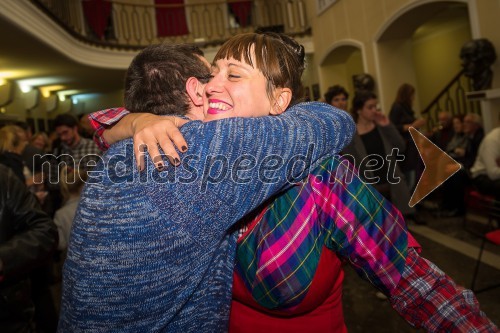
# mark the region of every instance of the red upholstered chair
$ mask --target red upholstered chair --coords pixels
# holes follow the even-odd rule
[[[500,202],[496,201],[494,197],[492,196],[481,193],[473,188],[468,188],[465,192],[466,215],[464,216],[463,223],[464,229],[465,229],[475,234],[478,234],[478,232],[467,228],[468,215],[473,212],[488,219],[488,225],[489,227],[493,226],[493,220],[500,220]],[[480,236],[484,235],[481,232]]]
[[[482,241],[478,257],[476,263],[474,273],[471,284],[471,290],[477,293],[495,288],[500,286],[500,282],[491,286],[479,289],[475,289],[478,276],[479,269],[486,244],[500,245],[500,229],[497,229],[500,222],[500,202],[496,200],[493,196],[487,195],[480,192],[473,188],[466,189],[465,198],[467,214],[464,218],[464,228],[470,232],[477,235],[482,238]],[[487,218],[487,223],[486,228],[481,232],[479,232],[476,227],[471,230],[467,228],[467,217],[471,212]],[[495,221],[497,225],[495,228]]]
[[[487,287],[477,290],[475,288],[476,280],[478,275],[479,267],[480,266],[484,248],[487,242],[494,244],[499,247],[500,243],[500,229],[497,229],[486,233],[483,238],[475,269],[471,285],[471,290],[477,293],[493,289],[494,288],[500,287],[500,283]]]

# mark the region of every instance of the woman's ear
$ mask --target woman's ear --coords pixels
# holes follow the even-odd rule
[[[288,88],[277,88],[275,94],[275,102],[273,107],[271,108],[270,115],[279,115],[285,111],[288,107],[290,103],[292,97],[292,93],[290,89]]]
[[[201,83],[198,79],[194,77],[189,77],[186,83],[186,90],[190,99],[195,106],[202,106],[203,102],[204,84]]]

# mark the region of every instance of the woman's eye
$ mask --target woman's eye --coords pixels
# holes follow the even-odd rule
[[[240,78],[240,76],[235,74],[230,74],[227,76],[231,79],[236,79]]]

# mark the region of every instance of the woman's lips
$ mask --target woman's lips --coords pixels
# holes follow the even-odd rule
[[[210,99],[209,102],[209,106],[207,112],[209,114],[210,114],[214,115],[223,113],[228,111],[232,109],[232,107],[228,104],[223,101],[215,99]]]
[[[214,115],[223,113],[228,111],[229,110],[224,110],[212,108],[209,108],[207,111],[208,114],[210,114]]]

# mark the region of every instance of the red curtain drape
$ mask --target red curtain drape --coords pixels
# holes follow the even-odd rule
[[[103,39],[104,37],[105,31],[108,24],[111,13],[112,6],[111,2],[106,1],[102,0],[83,0],[82,3],[83,10],[86,21],[91,30],[95,33],[98,38]]]
[[[176,8],[156,8],[156,20],[158,37],[169,36],[173,36],[184,35],[189,33],[186,20],[185,11],[183,6]],[[155,0],[155,5],[168,4],[178,4],[183,5],[185,0]]]
[[[251,12],[252,2],[251,0],[246,0],[248,1],[244,1],[234,2],[229,4],[232,12],[240,26],[241,27],[245,27],[250,24],[250,16]]]

